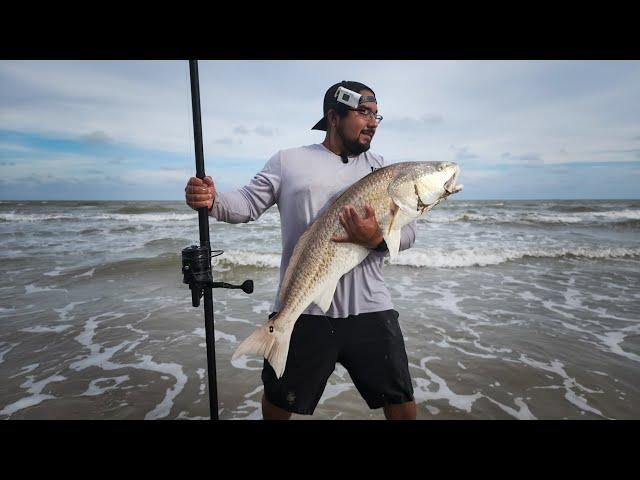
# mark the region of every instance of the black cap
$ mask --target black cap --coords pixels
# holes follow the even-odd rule
[[[311,129],[326,131],[327,129],[327,123],[326,116],[328,111],[333,108],[334,109],[340,105],[336,99],[335,94],[338,88],[342,87],[355,92],[359,92],[365,89],[370,90],[375,96],[375,92],[368,86],[362,83],[354,81],[344,81],[343,81],[333,85],[327,90],[324,97],[323,110],[323,118],[314,125]]]

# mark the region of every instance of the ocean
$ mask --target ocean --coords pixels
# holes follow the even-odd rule
[[[417,243],[383,268],[405,338],[419,419],[635,419],[640,418],[640,200],[587,200],[467,201],[451,199],[418,221]],[[199,242],[197,214],[182,202],[140,201],[2,201],[0,211],[0,419],[209,419],[203,309],[192,307],[189,286],[182,284],[181,249]],[[231,225],[210,219],[211,246],[226,253],[214,259],[214,280],[237,284],[252,278],[256,289],[250,296],[239,290],[214,289],[215,332],[220,419],[261,419],[261,359],[247,356],[231,363],[232,351],[269,315],[276,291],[281,248],[279,212],[273,207],[254,223]],[[294,415],[293,419],[384,419],[382,410],[370,410],[355,388],[346,370],[338,363],[313,417]]]

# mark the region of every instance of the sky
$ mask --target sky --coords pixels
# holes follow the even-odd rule
[[[503,199],[640,198],[640,61],[381,61],[279,61],[256,60],[250,61],[199,61],[201,107],[206,174],[213,177],[219,192],[245,186],[277,150],[323,142],[324,133],[310,129],[322,116],[322,100],[327,87],[342,80],[357,80],[370,86],[377,94],[379,113],[385,116],[370,147],[391,163],[402,161],[455,161],[460,167],[459,182],[465,185],[457,199]],[[182,200],[187,179],[196,174],[188,61],[6,61],[0,60],[0,200]]]

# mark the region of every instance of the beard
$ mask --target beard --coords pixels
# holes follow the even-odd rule
[[[364,144],[360,143],[357,139],[353,140],[346,138],[342,130],[338,129],[337,131],[338,135],[341,140],[344,147],[344,153],[349,156],[356,156],[369,150],[371,145],[371,141]]]

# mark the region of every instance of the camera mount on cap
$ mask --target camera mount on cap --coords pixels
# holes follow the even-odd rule
[[[352,108],[357,108],[360,104],[368,102],[377,102],[375,96],[363,96],[353,91],[341,86],[336,91],[334,95],[338,103],[342,103]]]

